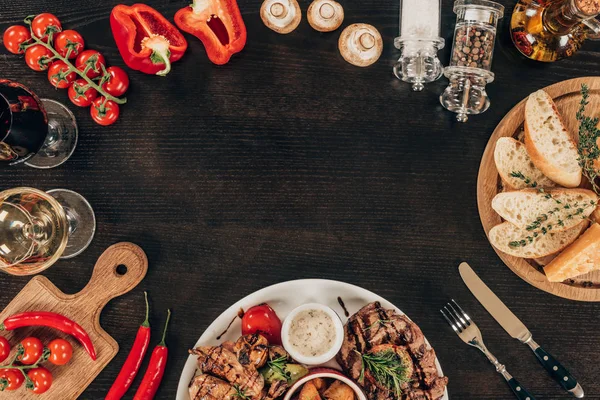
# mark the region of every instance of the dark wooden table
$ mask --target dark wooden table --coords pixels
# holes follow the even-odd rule
[[[107,128],[94,124],[87,111],[70,105],[65,91],[54,91],[44,73],[31,72],[20,57],[1,52],[0,76],[24,83],[42,96],[60,100],[74,111],[81,129],[78,149],[66,165],[48,171],[19,167],[1,169],[0,190],[21,185],[46,189],[65,187],[83,194],[94,207],[99,227],[91,247],[76,259],[60,261],[44,274],[66,292],[78,292],[88,280],[95,261],[106,247],[118,241],[134,241],[148,253],[150,273],[136,290],[110,303],[102,315],[102,325],[120,343],[122,350],[85,393],[84,399],[102,399],[125,358],[143,314],[142,290],[148,290],[151,297],[154,346],[168,307],[174,310],[169,340],[170,360],[158,398],[174,398],[188,350],[212,320],[239,298],[268,285],[287,280],[313,277],[343,280],[379,293],[400,307],[420,325],[435,349],[449,381],[452,400],[513,399],[512,393],[483,356],[460,341],[441,318],[438,309],[453,296],[469,310],[482,329],[487,345],[538,399],[564,399],[569,398],[538,365],[530,350],[510,338],[473,298],[457,274],[458,263],[467,259],[480,275],[535,334],[536,339],[564,363],[581,382],[590,399],[600,399],[600,305],[559,299],[526,284],[503,265],[485,238],[476,207],[476,180],[481,154],[495,126],[511,107],[531,92],[558,81],[597,73],[600,46],[588,42],[575,57],[548,66],[521,58],[508,39],[507,23],[515,1],[504,1],[508,17],[502,20],[493,66],[497,81],[487,86],[493,104],[488,112],[461,125],[437,101],[447,82],[444,78],[418,93],[392,75],[392,66],[400,54],[391,44],[398,31],[398,1],[386,0],[343,1],[347,23],[362,22],[374,24],[384,36],[384,52],[378,63],[364,70],[345,63],[336,49],[340,31],[328,34],[314,32],[304,20],[296,31],[286,36],[269,31],[259,18],[260,0],[241,1],[241,7],[248,30],[248,45],[226,66],[218,67],[208,62],[202,43],[188,34],[189,51],[165,79],[130,71],[131,88],[119,122]],[[0,29],[19,22],[27,15],[46,11],[56,13],[65,28],[81,31],[89,47],[102,51],[110,64],[123,66],[109,27],[109,13],[118,0],[30,0],[23,2],[3,0],[0,15]],[[4,275],[0,281],[0,305],[6,305],[29,279]],[[170,19],[188,0],[156,0],[148,2]],[[450,0],[443,0],[443,36],[451,42],[455,18]],[[439,55],[446,65],[451,50],[447,47]],[[304,13],[309,1],[300,1]]]

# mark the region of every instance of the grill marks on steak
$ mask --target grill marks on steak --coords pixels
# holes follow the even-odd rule
[[[218,378],[205,374],[197,375],[190,383],[189,390],[191,400],[234,400],[237,396],[237,391],[228,383]]]
[[[410,358],[402,357],[406,362],[411,364],[408,369],[412,371],[411,382],[403,387],[403,395],[402,400],[435,400],[442,397],[447,383],[447,377],[439,377],[435,363],[435,353],[433,349],[427,349],[423,333],[418,326],[403,315],[399,315],[395,310],[384,310],[379,302],[374,302],[365,306],[350,318],[344,328],[345,336],[342,348],[337,356],[337,360],[347,374],[356,381],[360,380],[363,368],[362,355],[369,352],[380,352],[386,349],[385,345],[394,345],[389,348],[393,350],[398,354],[408,354]],[[369,379],[369,373],[365,370],[363,385],[370,400],[387,400],[398,399],[395,395]]]

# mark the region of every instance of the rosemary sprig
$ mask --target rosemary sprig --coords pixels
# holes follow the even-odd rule
[[[400,397],[402,393],[402,385],[410,381],[410,377],[407,376],[407,369],[402,360],[395,352],[389,350],[371,354],[360,354],[362,359],[362,365],[359,382],[364,382],[365,369],[368,369],[376,380],[382,385],[395,394]]]
[[[585,111],[586,107],[589,103],[589,89],[586,84],[582,84],[581,91],[582,98],[580,102],[580,106],[575,116],[579,122],[579,144],[578,142],[579,163],[584,175],[590,182],[595,192],[600,195],[600,185],[596,182],[600,172],[596,166],[596,162],[600,157],[600,149],[598,145],[598,140],[600,137],[600,129],[597,127],[599,120],[598,118],[592,118],[585,115]]]
[[[233,387],[236,392],[234,395],[243,400],[250,400],[250,397],[246,395],[244,390],[241,388],[239,384],[237,384],[233,385]]]
[[[271,360],[267,361],[267,366],[277,373],[282,376],[289,382],[291,379],[291,373],[287,370],[286,366],[287,362],[287,357],[285,356],[281,356],[281,357]]]

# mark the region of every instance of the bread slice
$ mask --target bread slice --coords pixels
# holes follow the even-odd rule
[[[510,174],[519,173],[524,177],[536,183],[537,187],[556,187],[555,183],[544,175],[534,164],[528,154],[524,144],[510,137],[501,137],[496,143],[494,154],[495,163],[500,176],[509,189],[517,190],[532,187],[531,184],[527,184],[524,179],[514,177]]]
[[[580,238],[566,249],[548,265],[543,269],[547,277],[550,282],[558,282],[597,270],[600,270],[600,225],[596,223],[591,226]]]
[[[578,152],[574,141],[564,124],[551,97],[543,89],[529,95],[526,105],[525,114],[525,131],[524,140],[527,151],[536,167],[540,169],[545,176],[562,186],[569,187],[576,187],[580,185],[582,178],[582,171],[578,161]]]
[[[547,265],[557,257],[559,253],[555,253],[544,257],[538,258],[533,259],[534,262],[541,266],[545,266]]]
[[[540,230],[544,228],[554,231],[563,231],[574,227],[594,212],[598,204],[598,196],[592,191],[584,189],[554,189],[543,192],[536,189],[524,189],[517,191],[500,193],[496,195],[492,201],[492,208],[505,220],[521,229]]]
[[[530,234],[528,231],[520,229],[508,222],[505,222],[492,228],[488,235],[491,244],[500,251],[513,256],[525,258],[541,258],[561,251],[575,241],[580,234],[587,228],[588,222],[585,220],[575,227],[565,231],[548,233],[545,235],[540,235],[524,246],[511,246],[510,243],[525,240]]]

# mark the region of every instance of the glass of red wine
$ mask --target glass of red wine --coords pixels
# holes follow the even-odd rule
[[[19,83],[4,79],[0,79],[0,164],[14,165],[22,163],[33,168],[46,169],[56,167],[64,163],[72,154],[77,144],[78,130],[75,118],[68,108],[54,100],[38,98],[31,90]]]

